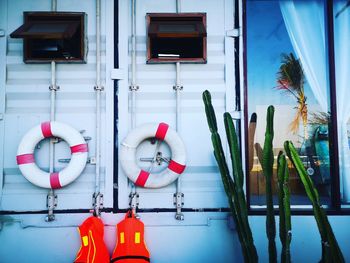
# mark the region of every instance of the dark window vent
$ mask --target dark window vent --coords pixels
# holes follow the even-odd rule
[[[85,33],[86,29],[86,13],[56,12],[24,12],[24,24],[9,35],[13,38],[23,38],[23,59],[25,63],[41,63],[54,61],[59,62],[76,62],[85,63],[86,61]]]
[[[149,13],[147,17],[148,36],[147,43],[147,63],[166,63],[173,62],[206,63],[207,57],[207,48],[206,39],[207,35],[206,28],[206,13],[183,13],[179,14],[167,13]]]

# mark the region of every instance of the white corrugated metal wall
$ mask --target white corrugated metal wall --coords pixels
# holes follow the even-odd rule
[[[27,211],[34,210],[45,210],[47,190],[36,187],[27,181],[21,174],[16,163],[16,155],[18,144],[25,133],[32,127],[44,121],[49,120],[50,104],[50,94],[49,89],[51,73],[50,64],[23,64],[22,39],[13,39],[7,36],[7,43],[5,50],[1,49],[1,53],[6,51],[6,57],[1,62],[6,64],[5,89],[0,89],[6,100],[5,104],[4,120],[0,122],[4,127],[4,153],[3,177],[2,200],[0,207],[3,210]],[[57,85],[61,88],[57,91],[56,120],[70,125],[80,131],[84,130],[83,135],[92,138],[88,141],[90,157],[94,156],[95,148],[95,94],[94,90],[96,71],[95,5],[94,1],[58,1],[58,11],[74,11],[87,13],[87,45],[88,51],[86,64],[57,64]],[[57,209],[73,209],[90,208],[94,186],[94,166],[88,164],[82,175],[70,185],[62,189],[57,190],[58,200]],[[23,11],[50,11],[50,1],[19,1],[1,1],[6,6],[8,15],[5,29],[8,35],[23,23]],[[70,158],[69,146],[64,142],[59,142],[56,146],[55,170],[61,170],[65,165],[58,160]],[[48,169],[48,142],[42,142],[35,156],[37,164],[44,169]],[[105,87],[106,66],[105,62],[106,55],[105,16],[102,16],[102,80]],[[105,192],[106,150],[107,140],[102,140],[102,192]],[[106,129],[105,114],[106,110],[105,95],[102,101],[102,136],[106,139]],[[106,196],[106,207],[112,207],[112,185],[110,182],[109,187],[110,194]],[[3,37],[2,42],[6,41]]]
[[[181,93],[181,120],[179,132],[186,145],[188,154],[188,165],[183,177],[183,190],[185,194],[185,208],[214,208],[227,206],[220,177],[213,158],[201,95],[203,90],[210,89],[219,119],[220,130],[223,130],[221,116],[224,111],[233,109],[234,94],[233,67],[233,39],[225,37],[226,30],[233,29],[233,2],[225,0],[215,2],[215,9],[212,1],[185,1],[182,5],[183,12],[207,12],[208,50],[208,64],[187,64],[181,66],[181,79],[184,89]],[[22,60],[22,40],[8,38],[6,49],[6,68],[5,89],[1,92],[6,98],[4,121],[0,121],[4,128],[4,149],[3,182],[1,209],[21,211],[46,209],[46,190],[31,185],[21,174],[16,164],[15,156],[20,139],[30,128],[49,118],[50,97],[48,88],[50,84],[50,64],[24,64]],[[85,11],[88,15],[88,53],[87,64],[57,64],[57,84],[61,87],[57,94],[57,121],[66,122],[78,130],[85,130],[84,135],[92,138],[89,142],[89,155],[94,157],[95,121],[95,96],[93,88],[95,81],[95,35],[94,4],[90,3],[73,5],[71,1],[59,1],[59,11]],[[175,95],[172,88],[175,83],[175,65],[169,64],[146,65],[146,40],[145,17],[146,12],[175,12],[175,1],[137,1],[137,72],[139,89],[136,99],[137,124],[163,121],[175,126]],[[88,164],[84,172],[74,183],[63,189],[57,190],[59,202],[57,209],[90,208],[94,182],[94,166]],[[102,105],[103,121],[102,136],[107,139],[102,141],[102,185],[104,185],[105,170],[112,171],[111,144],[113,125],[113,84],[110,79],[105,85],[107,98]],[[174,185],[158,190],[140,189],[140,208],[173,208]],[[25,1],[8,1],[7,11],[12,15],[6,21],[6,31],[11,32],[21,24],[23,11],[38,11],[49,10],[51,4],[47,1],[40,1],[40,5]],[[131,59],[127,56],[130,43],[125,37],[130,36],[130,1],[120,1],[120,18],[123,22],[120,28],[119,62],[120,68],[129,68]],[[118,140],[122,140],[130,130],[128,108],[128,80],[119,80],[119,117]],[[123,172],[119,167],[119,208],[125,208],[128,204],[129,189]],[[69,147],[62,141],[56,147],[56,158],[55,167],[60,170],[64,165],[58,160],[69,158]],[[48,143],[42,143],[36,153],[37,163],[43,168],[48,167]],[[109,171],[105,207],[112,207],[112,173]],[[102,48],[102,71],[109,77],[105,64],[105,27],[103,27]],[[110,119],[105,123],[106,108]],[[25,199],[25,203],[17,201],[19,197]],[[104,25],[106,16],[102,16]],[[2,43],[7,40],[2,37]]]
[[[226,109],[233,110],[233,39],[225,37],[225,30],[233,28],[233,1],[226,0],[182,1],[183,12],[206,12],[208,20],[208,65],[183,65],[182,71],[184,90],[182,94],[182,117],[180,133],[188,148],[188,168],[184,176],[185,208],[213,208],[226,207],[226,201],[212,152],[201,96],[203,89],[211,89],[218,116]],[[27,182],[18,170],[15,157],[18,144],[24,133],[33,126],[49,118],[49,105],[50,65],[29,65],[23,63],[21,41],[10,39],[8,35],[21,24],[23,11],[42,11],[50,9],[50,1],[0,0],[0,29],[4,27],[7,37],[0,38],[0,117],[3,112],[6,120],[0,120],[0,172],[4,160],[2,196],[0,210],[25,211],[46,209],[46,191],[36,187]],[[239,245],[233,231],[227,225],[227,212],[187,212],[184,221],[174,220],[174,213],[139,213],[145,225],[145,237],[153,263],[186,262],[241,262]],[[131,63],[128,54],[130,31],[130,0],[119,0],[119,70],[114,68],[113,16],[113,0],[102,0],[102,75],[105,88],[102,107],[103,118],[102,163],[102,187],[105,207],[113,207],[113,129],[115,121],[113,117],[114,92],[113,79],[118,79],[119,121],[118,141],[124,138],[129,130],[128,97],[128,69]],[[56,214],[56,221],[45,223],[43,214],[15,215],[0,215],[0,262],[72,262],[79,247],[80,239],[76,228],[89,214]],[[95,80],[95,1],[75,0],[58,0],[58,11],[82,11],[88,13],[88,64],[58,64],[57,83],[61,89],[57,93],[57,120],[66,122],[79,130],[86,130],[84,135],[91,137],[89,155],[94,157],[95,117],[94,85]],[[145,65],[145,12],[175,12],[175,0],[139,0],[137,25],[138,71],[140,91],[137,96],[137,124],[151,121],[165,121],[173,126],[175,122],[175,97],[172,89],[175,79],[175,65]],[[58,209],[90,208],[92,194],[94,190],[94,166],[88,164],[83,174],[71,185],[58,191]],[[175,187],[171,186],[155,191],[141,190],[140,208],[173,208],[172,199]],[[115,244],[115,224],[123,218],[123,214],[101,213],[105,226],[105,241],[111,254]],[[119,208],[128,207],[129,188],[123,172],[119,170]],[[43,143],[37,153],[38,164],[43,168],[48,167],[48,147]],[[63,142],[57,146],[56,159],[69,158],[69,149]],[[55,165],[58,169],[64,165],[56,161]],[[222,122],[219,116],[220,129],[223,130]],[[2,103],[6,96],[6,103]]]
[[[207,49],[208,64],[181,64],[181,83],[183,87],[181,94],[181,117],[179,133],[185,143],[187,150],[187,166],[182,178],[182,190],[185,195],[185,208],[209,208],[228,207],[222,184],[212,152],[212,148],[202,100],[202,93],[206,88],[212,92],[213,101],[217,114],[219,127],[223,135],[222,113],[226,110],[232,111],[234,107],[234,73],[233,38],[226,37],[226,31],[233,29],[234,13],[233,6],[234,2],[229,0],[212,1],[207,0],[182,1],[181,12],[202,12],[207,14]],[[174,128],[176,115],[174,86],[176,75],[175,64],[146,64],[146,13],[169,12],[176,12],[176,0],[152,0],[148,1],[137,1],[136,8],[136,38],[137,84],[140,88],[136,93],[136,126],[149,122],[165,122]],[[121,23],[119,29],[120,44],[119,49],[119,64],[121,68],[129,68],[128,72],[131,72],[131,20],[130,1],[121,1],[119,11]],[[165,188],[155,190],[139,189],[140,197],[140,208],[173,208],[173,195],[176,191],[175,183]],[[119,82],[119,141],[125,138],[130,129],[130,102],[128,84],[127,80]],[[124,208],[128,206],[128,196],[130,190],[127,186],[127,181],[123,171],[119,167],[119,207]],[[123,44],[128,40],[128,46]]]

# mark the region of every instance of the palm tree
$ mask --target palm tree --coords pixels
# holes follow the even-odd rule
[[[300,122],[302,121],[304,128],[304,138],[308,140],[307,126],[308,116],[308,110],[306,102],[307,98],[304,92],[304,73],[299,59],[296,59],[292,53],[288,54],[283,53],[279,70],[277,74],[277,82],[278,84],[277,89],[282,90],[287,92],[296,98],[297,102],[296,113],[294,118],[290,125],[290,129],[293,133],[297,133],[299,126]]]

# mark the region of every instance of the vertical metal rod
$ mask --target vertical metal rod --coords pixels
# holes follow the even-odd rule
[[[180,70],[181,70],[180,66],[180,62],[176,62],[176,82],[175,86],[176,98],[176,131],[179,132],[180,130],[180,113],[181,115],[180,108],[180,103],[181,101],[180,95],[181,88],[182,90],[181,83]],[[178,220],[184,220],[184,216],[182,212],[181,213],[182,204],[182,200],[183,194],[181,191],[181,178],[180,176],[177,180],[176,185],[176,191],[175,195],[176,205],[177,211],[175,217]],[[179,13],[181,12],[181,0],[176,0],[176,12]],[[181,204],[178,203],[181,202]]]
[[[55,61],[51,61],[51,84],[49,88],[50,90],[50,121],[55,121],[56,91],[57,90],[56,83],[56,65]],[[52,221],[55,219],[53,211],[54,210],[55,200],[55,194],[53,189],[50,189],[47,198],[48,214],[46,220],[48,221]],[[51,138],[49,144],[49,172],[50,174],[54,172],[54,142]],[[51,10],[55,12],[56,10],[57,12],[57,0],[51,0]]]
[[[56,64],[53,60],[51,63],[51,77],[50,96],[50,121],[55,121],[56,92]],[[49,172],[52,173],[54,172],[54,145],[53,140],[50,140],[49,149]],[[52,188],[51,191],[53,192]]]
[[[51,78],[50,97],[50,121],[55,121],[55,113],[56,95],[56,80],[55,76],[56,72],[56,65],[54,61],[52,61],[51,64]],[[52,140],[51,139],[49,146],[49,162],[50,160],[49,167],[49,172],[52,173],[53,173],[54,169],[54,145]]]
[[[181,88],[180,77],[180,62],[176,62],[176,85],[175,83],[176,89],[175,87],[176,95],[176,129],[178,133],[180,130],[180,92]]]
[[[51,3],[51,10],[55,12],[56,10],[57,12],[57,0],[52,0]]]
[[[176,12],[179,13],[181,12],[181,0],[176,0]]]
[[[135,107],[136,109],[136,92],[137,88],[136,79],[136,0],[132,0],[132,33],[131,37],[132,51],[132,66],[131,64],[132,70],[131,91],[131,129],[135,128],[136,124]]]
[[[136,105],[136,93],[137,89],[136,78],[136,0],[132,0],[131,3],[131,25],[132,29],[131,40],[131,49],[132,59],[131,64],[132,72],[130,89],[131,95],[131,129],[134,129],[136,125],[136,111],[135,113]],[[130,205],[134,213],[136,214],[137,202],[137,192],[135,184],[133,182],[129,181],[131,185],[130,201]]]
[[[132,33],[131,37],[132,45],[132,80],[131,84],[134,85],[136,84],[136,0],[132,0]]]
[[[100,194],[100,142],[101,138],[100,134],[101,112],[100,113],[101,93],[101,67],[100,44],[100,4],[100,0],[96,0],[96,88],[95,86],[96,92],[96,152],[95,183],[95,194]]]
[[[96,160],[95,169],[95,191],[93,197],[94,216],[99,216],[101,211],[100,210],[101,206],[103,202],[102,199],[102,195],[100,192],[100,183],[101,149],[101,93],[103,89],[101,82],[101,0],[96,0],[96,83],[94,88],[96,92],[96,132],[95,155]]]

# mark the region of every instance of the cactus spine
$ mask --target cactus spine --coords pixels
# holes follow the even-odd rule
[[[218,165],[226,194],[227,195],[232,215],[236,224],[238,236],[241,244],[244,261],[254,263],[258,262],[258,257],[248,220],[247,205],[243,189],[243,174],[238,146],[237,137],[231,117],[229,113],[224,114],[225,127],[230,149],[232,165],[233,180],[230,174],[221,142],[220,136],[217,131],[217,124],[214,110],[211,101],[211,96],[209,91],[205,91],[203,94],[203,100],[209,128],[211,133],[211,138],[214,150],[214,155]]]
[[[277,169],[279,192],[279,211],[280,219],[279,230],[279,234],[282,245],[281,262],[284,263],[291,263],[290,246],[292,236],[291,231],[291,218],[290,201],[289,178],[289,171],[285,156],[281,151],[278,156],[277,163]]]
[[[322,245],[322,257],[321,262],[324,263],[338,262],[340,263],[345,262],[343,256],[336,239],[326,214],[320,203],[319,196],[318,192],[313,183],[311,179],[308,175],[298,154],[294,146],[291,141],[285,141],[284,146],[285,150],[289,158],[292,162],[303,184],[307,194],[312,204],[315,218],[317,223],[318,228],[320,233]]]
[[[262,158],[263,160],[262,165],[263,173],[265,177],[266,183],[266,202],[267,208],[266,229],[268,240],[269,262],[273,263],[277,262],[277,254],[275,241],[276,231],[274,212],[272,191],[272,187],[273,167],[274,161],[273,146],[272,144],[274,135],[273,126],[274,106],[270,105],[267,110],[267,121],[265,134],[265,138],[263,150],[263,154]]]

